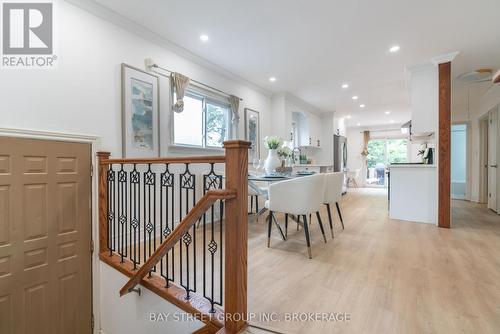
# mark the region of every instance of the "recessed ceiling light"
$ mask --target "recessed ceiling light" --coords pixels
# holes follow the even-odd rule
[[[360,108],[364,108],[365,106],[365,104],[360,104],[359,106]]]
[[[207,42],[209,39],[208,35],[204,34],[200,35],[200,40],[204,42]]]
[[[351,115],[347,115],[346,117],[347,119],[351,119]]]
[[[341,87],[344,89],[347,89],[349,86],[349,84],[345,83],[344,84],[343,83]]]
[[[400,46],[398,45],[393,45],[395,46],[390,47],[389,51],[392,53],[395,53],[399,51],[400,50]]]
[[[359,123],[357,123],[357,126],[361,126],[361,124]]]
[[[354,100],[357,100],[358,98],[358,96],[354,95],[356,96],[352,96],[353,101]]]
[[[387,115],[390,114],[390,111],[385,111],[386,116]]]
[[[269,80],[271,82],[275,82],[277,80],[276,77],[272,76],[274,77],[270,77]]]
[[[390,123],[394,123],[394,120],[390,120]]]

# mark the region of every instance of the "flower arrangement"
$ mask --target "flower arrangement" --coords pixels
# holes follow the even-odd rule
[[[286,159],[292,156],[292,151],[289,147],[285,146],[279,148],[277,152],[279,157],[282,159]]]
[[[283,143],[283,140],[280,138],[276,136],[266,136],[264,139],[264,143],[267,148],[271,150],[273,150],[277,149],[281,147]]]

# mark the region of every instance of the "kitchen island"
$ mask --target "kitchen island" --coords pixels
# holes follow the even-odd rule
[[[393,219],[425,223],[436,224],[437,220],[437,169],[435,165],[419,164],[396,164],[389,167],[390,173],[390,203],[389,207],[390,213],[390,218]]]

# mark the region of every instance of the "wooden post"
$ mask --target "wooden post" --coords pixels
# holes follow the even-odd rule
[[[451,62],[439,63],[439,136],[438,143],[439,147],[438,178],[439,185],[438,188],[438,227],[450,228],[451,222]]]
[[[225,290],[224,309],[226,317],[225,326],[228,331],[232,333],[236,333],[243,329],[246,325],[247,311],[247,259],[248,223],[247,219],[248,201],[248,149],[252,146],[250,142],[238,140],[224,142],[224,147],[226,151],[226,189],[232,189],[236,190],[236,197],[225,202],[225,225],[224,229],[225,237]]]
[[[102,164],[103,160],[109,159],[110,153],[108,152],[97,152],[98,160],[98,197],[99,219],[99,254],[109,250],[107,244],[108,236],[108,229],[107,204],[108,200],[107,195],[107,175],[108,165],[103,163]]]

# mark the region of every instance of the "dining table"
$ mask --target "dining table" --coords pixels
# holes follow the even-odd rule
[[[263,189],[256,184],[260,182],[266,182],[268,187],[272,183],[278,182],[301,177],[313,175],[315,173],[299,174],[278,174],[280,175],[272,174],[258,174],[248,173],[248,186],[252,188],[255,192],[262,196],[267,200],[268,196],[268,188]],[[274,223],[278,229],[283,240],[286,241],[286,237],[281,227],[276,220],[275,216],[273,214],[272,218]],[[256,214],[257,218],[268,210],[265,206]],[[299,224],[300,224],[299,220],[293,215],[289,215],[290,218]]]

